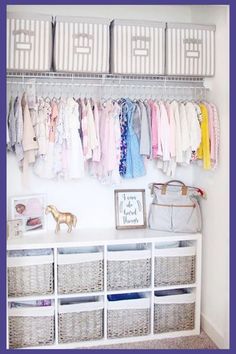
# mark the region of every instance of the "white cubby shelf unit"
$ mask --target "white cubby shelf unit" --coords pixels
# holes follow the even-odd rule
[[[104,229],[78,229],[69,234],[63,231],[58,234],[50,231],[8,240],[7,244],[8,284],[7,306],[8,310],[7,323],[7,347],[42,348],[54,349],[59,348],[82,348],[103,345],[193,335],[198,335],[200,331],[201,264],[201,234],[172,233],[143,229],[126,230]],[[29,341],[24,338],[24,328],[17,334],[17,329],[27,323],[33,333],[38,320],[33,314],[37,310],[23,307],[11,308],[11,303],[24,302],[31,300],[51,300],[51,307],[39,308],[37,313],[43,316],[52,316],[50,324],[50,335],[46,339],[43,332]],[[47,286],[47,293],[40,294],[42,287],[36,288],[30,275],[31,270],[37,274],[45,270],[41,267],[51,262],[53,278],[53,287]],[[51,249],[51,255],[38,256],[36,261],[31,262],[34,256],[12,257],[9,251],[32,250],[46,250]],[[27,295],[19,296],[24,293],[24,281],[20,281],[26,274],[28,278]],[[20,282],[15,295],[10,282]],[[47,269],[46,281],[51,282]]]

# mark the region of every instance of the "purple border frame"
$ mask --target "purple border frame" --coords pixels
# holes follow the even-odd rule
[[[171,0],[162,1],[154,0],[118,0],[114,1],[110,0],[83,0],[59,0],[55,1],[49,0],[23,0],[19,1],[13,0],[1,0],[0,5],[0,28],[1,44],[2,50],[0,60],[1,65],[0,67],[1,93],[0,97],[1,101],[1,113],[2,129],[0,130],[1,140],[0,158],[1,170],[0,178],[1,196],[1,234],[0,260],[1,264],[0,268],[1,274],[0,298],[1,312],[0,351],[2,353],[7,352],[6,347],[6,260],[6,182],[6,164],[5,141],[6,93],[6,36],[6,5],[10,4],[21,5],[27,4],[32,5],[51,4],[57,5],[62,4],[67,5],[71,4],[86,5],[92,4],[101,5],[105,4],[110,5],[120,4],[129,5],[149,5],[153,4],[166,5],[198,5],[202,4],[223,5],[230,5],[230,237],[230,298],[232,299],[230,302],[230,352],[234,352],[236,348],[236,340],[235,321],[236,314],[235,309],[235,276],[232,275],[232,270],[235,265],[235,257],[234,253],[235,247],[235,222],[236,218],[232,210],[235,193],[235,176],[234,172],[235,166],[235,158],[232,153],[235,149],[235,144],[236,140],[234,137],[235,131],[236,110],[234,105],[235,97],[234,87],[236,83],[235,67],[236,59],[235,53],[236,41],[234,34],[236,34],[236,2],[232,0],[200,0],[196,1],[180,0],[181,1]],[[106,352],[116,352],[118,353],[127,352],[127,350],[106,350]],[[27,350],[20,349],[20,352],[33,353],[33,350]],[[60,350],[60,354],[69,350],[68,349]],[[101,352],[100,350],[90,350],[90,352]],[[139,352],[146,352],[146,350],[135,350]],[[163,353],[167,353],[171,350],[164,350]],[[46,350],[38,350],[41,352],[46,352]],[[192,350],[197,353],[200,350]],[[156,350],[147,350],[151,352]],[[177,353],[182,350],[176,350]],[[209,352],[212,350],[205,350]]]

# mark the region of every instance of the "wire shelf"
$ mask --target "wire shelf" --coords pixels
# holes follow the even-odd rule
[[[7,74],[7,80],[8,90],[15,90],[19,91],[23,88],[26,88],[34,86],[38,88],[38,92],[53,92],[60,91],[60,95],[67,94],[73,94],[77,95],[78,91],[83,94],[89,95],[89,90],[94,92],[100,96],[118,96],[122,95],[139,96],[153,96],[190,97],[194,98],[206,97],[209,90],[204,84],[204,77],[170,76],[144,75],[124,75],[102,74],[91,74],[52,72],[54,71],[44,72],[32,72],[10,71]]]

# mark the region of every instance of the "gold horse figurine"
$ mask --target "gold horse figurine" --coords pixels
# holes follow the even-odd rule
[[[64,223],[67,224],[68,228],[68,231],[66,232],[70,233],[72,230],[72,226],[75,227],[76,227],[77,219],[77,217],[71,213],[67,212],[62,212],[58,211],[56,207],[52,205],[49,205],[46,207],[45,214],[51,213],[56,222],[56,226],[55,233],[57,233],[60,229],[60,224]]]

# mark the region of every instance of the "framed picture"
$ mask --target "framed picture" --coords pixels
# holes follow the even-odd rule
[[[127,229],[146,228],[146,214],[145,193],[145,189],[121,189],[114,191],[115,195],[115,209],[116,229]]]
[[[11,200],[11,215],[10,215],[12,219],[17,219],[22,220],[22,229],[24,234],[42,231],[46,230],[45,219],[45,194],[37,194],[35,195],[12,197]]]

